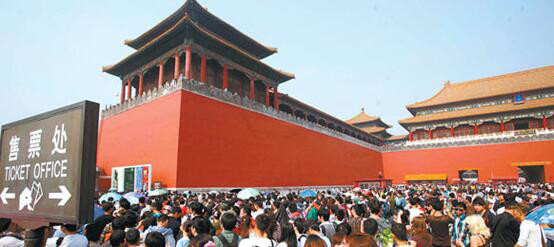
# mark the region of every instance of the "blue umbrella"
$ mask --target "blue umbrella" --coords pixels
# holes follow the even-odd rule
[[[113,199],[111,201],[114,202],[118,201],[123,197],[119,194],[114,192],[108,192],[100,197],[99,200],[100,203],[109,201],[110,197],[111,198]]]
[[[530,220],[538,224],[545,224],[554,225],[554,204],[549,204],[540,207],[534,210],[530,213],[527,215],[525,219]]]
[[[302,191],[299,195],[304,198],[309,197],[314,197],[318,194],[314,191],[312,190],[305,190],[303,191]]]
[[[127,199],[131,204],[138,204],[139,202],[139,198],[145,197],[142,193],[136,192],[128,192],[130,193],[126,193],[123,197]]]

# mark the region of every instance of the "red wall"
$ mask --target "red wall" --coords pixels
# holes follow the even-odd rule
[[[98,154],[98,165],[111,176],[111,166],[120,166],[142,164],[153,164],[153,181],[163,181],[164,185],[169,188],[254,187],[343,185],[351,185],[354,180],[362,178],[376,178],[382,169],[382,155],[378,152],[267,116],[185,91],[179,91],[115,116],[102,120]]]
[[[111,168],[115,166],[124,166],[144,164],[152,164],[154,172],[152,177],[153,181],[163,181],[170,187],[176,186],[177,151],[181,94],[173,93],[109,118],[101,120],[99,130],[99,136],[97,156],[97,164],[107,175],[111,177]],[[160,166],[165,167],[160,170]]]
[[[517,168],[511,165],[515,162],[554,161],[554,141],[553,141],[487,145],[433,149],[392,152],[387,152],[383,153],[383,160],[384,174],[386,178],[393,179],[393,183],[400,183],[404,182],[404,176],[408,174],[421,174],[446,173],[450,182],[454,178],[458,178],[458,170],[462,170],[468,168],[478,168],[480,182],[487,182],[491,177],[512,177],[517,178]],[[554,169],[551,168],[552,165],[545,165],[545,180],[550,182],[554,181]]]

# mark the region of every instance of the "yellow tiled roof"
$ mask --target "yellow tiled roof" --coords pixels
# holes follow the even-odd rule
[[[409,124],[451,119],[482,115],[497,113],[516,111],[523,110],[546,107],[554,106],[554,98],[544,98],[542,99],[525,101],[523,104],[513,104],[513,103],[489,106],[482,107],[478,108],[473,108],[456,111],[451,111],[432,114],[423,115],[419,115],[409,118],[400,120],[399,123],[402,124]]]
[[[370,116],[365,113],[363,111],[359,113],[359,114],[352,118],[346,121],[346,123],[351,124],[361,123],[365,122],[369,122],[374,121],[379,119],[378,117]]]
[[[450,103],[484,98],[540,89],[554,87],[554,65],[545,67],[496,76],[475,80],[458,83],[445,83],[444,87],[434,96],[430,99],[412,104],[407,106],[408,109],[435,106]]]

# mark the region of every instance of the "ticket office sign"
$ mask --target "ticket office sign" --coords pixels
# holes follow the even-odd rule
[[[96,152],[99,105],[88,100],[2,126],[0,140],[0,216],[16,220],[49,223],[83,224],[91,221],[92,217],[93,203],[96,175]]]

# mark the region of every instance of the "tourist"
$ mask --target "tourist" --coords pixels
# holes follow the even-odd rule
[[[362,221],[364,220],[365,210],[364,206],[361,204],[355,204],[352,208],[352,212],[353,216],[349,223],[350,227],[351,226],[353,234],[354,233],[358,233],[362,231]]]
[[[227,246],[237,247],[241,239],[239,235],[233,232],[233,230],[237,224],[237,220],[236,216],[230,213],[224,213],[221,217],[220,221],[223,229],[220,234],[214,237],[214,242],[216,247],[229,247]]]
[[[331,239],[334,234],[335,234],[336,228],[335,224],[334,224],[329,221],[330,217],[330,210],[326,207],[321,206],[323,207],[320,207],[317,213],[318,222],[320,223],[320,228],[322,233],[329,239]]]
[[[298,211],[298,208],[296,203],[291,203],[288,208],[290,213],[289,218],[292,220],[294,220],[298,218],[303,217],[301,213],[301,212]]]
[[[432,242],[433,246],[440,246],[449,247],[451,243],[449,231],[449,224],[453,223],[453,218],[451,214],[443,211],[444,203],[439,199],[436,198],[431,201],[432,213],[426,218],[431,230],[432,236]]]
[[[344,232],[340,231],[337,231],[333,236],[331,240],[332,247],[348,247],[347,236]]]
[[[420,199],[413,195],[408,199],[409,204],[408,206],[409,218],[408,222],[410,222],[416,217],[424,214],[424,210],[421,207],[420,203],[421,203]]]
[[[383,211],[382,203],[378,201],[375,200],[370,203],[369,202],[370,215],[370,219],[372,219],[376,221],[378,225],[378,242],[384,246],[392,245],[392,241],[393,241],[391,232],[390,231],[391,226],[390,222],[382,217],[381,216],[381,215]]]
[[[140,247],[141,245],[141,237],[140,232],[136,229],[130,229],[126,231],[125,236],[125,246],[128,247]]]
[[[375,219],[371,218],[368,218],[362,222],[362,232],[371,236],[375,239],[377,238],[378,230],[378,223]]]
[[[255,222],[254,234],[252,234],[249,238],[241,240],[239,246],[242,247],[251,247],[255,246],[262,247],[274,247],[278,244],[273,240],[269,238],[269,228],[271,223],[271,219],[266,215],[262,213],[256,217]]]
[[[176,205],[175,206],[171,208],[170,214],[168,216],[168,228],[172,229],[173,235],[175,237],[177,241],[180,229],[181,223],[182,211],[180,207]]]
[[[251,213],[251,208],[247,206],[243,206],[240,210],[240,219],[239,230],[239,234],[241,238],[248,238],[250,234],[254,229],[253,230],[254,222],[254,218],[252,218]]]
[[[415,242],[412,242],[408,240],[406,229],[405,225],[397,223],[394,223],[391,228],[391,230],[393,237],[394,242],[396,247],[414,247],[416,246]]]
[[[301,247],[304,246],[306,240],[308,236],[307,231],[308,231],[308,227],[307,223],[304,218],[298,218],[293,221],[293,229],[294,227],[295,234],[297,237],[297,241],[298,245],[296,245]]]
[[[22,247],[24,244],[23,238],[20,234],[16,233],[16,225],[12,223],[11,219],[5,218],[0,218],[0,247],[17,247],[21,246]]]
[[[317,222],[309,220],[308,223],[308,230],[307,232],[308,236],[313,235],[315,235],[323,239],[327,247],[331,247],[331,244],[330,239],[325,236],[321,231],[321,227],[319,223],[320,222]]]
[[[484,198],[479,197],[475,197],[473,200],[472,204],[475,211],[482,216],[484,221],[487,226],[487,227],[491,227],[493,219],[495,215],[488,208],[488,206],[483,199]]]
[[[351,235],[346,238],[346,242],[347,242],[349,247],[377,247],[378,245],[370,235],[362,233],[356,233]]]
[[[323,239],[315,235],[311,235],[309,236],[308,236],[303,247],[328,247],[328,246]]]
[[[541,247],[546,246],[547,240],[545,236],[544,232],[541,226],[533,221],[524,219],[527,212],[525,208],[521,207],[516,207],[512,212],[514,213],[517,221],[520,222],[519,237],[515,246],[516,247]]]
[[[85,229],[85,236],[88,240],[88,243],[89,247],[100,247],[101,243],[100,239],[103,228],[101,224],[102,223],[91,223],[93,224],[88,224]]]
[[[108,224],[112,222],[114,218],[113,213],[115,209],[113,204],[109,202],[103,202],[102,205],[103,215],[97,218],[94,222],[94,223],[99,225],[102,229]]]
[[[77,233],[77,226],[72,224],[63,224],[61,228],[62,232],[66,235],[65,236],[59,246],[62,247],[88,247],[88,239],[84,236]]]
[[[418,216],[414,218],[413,219],[411,225],[410,235],[410,239],[415,243],[417,247],[431,247],[432,245],[432,236],[429,232],[427,228],[427,225],[423,216]]]
[[[168,227],[169,219],[167,215],[161,214],[157,219],[157,225],[155,226],[150,227],[143,233],[147,234],[151,232],[158,232],[162,234],[164,236],[166,245],[171,247],[175,247],[175,239],[173,235],[173,231],[169,228]]]
[[[167,246],[165,241],[165,237],[159,232],[155,231],[151,232],[149,232],[144,239],[144,243],[145,247],[162,247]]]
[[[125,238],[125,232],[122,230],[116,230],[112,232],[112,233],[109,240],[110,246],[111,247],[122,247],[124,246]]]
[[[191,226],[192,222],[190,221],[186,221],[181,224],[180,229],[182,237],[177,241],[176,246],[177,247],[186,247],[190,244],[190,240],[193,236],[191,230]]]
[[[258,218],[256,217],[264,213],[263,207],[263,203],[261,201],[257,201],[252,205],[254,205],[254,209],[252,213],[251,214],[254,219]]]
[[[454,214],[453,213],[454,218],[452,228],[452,243],[457,246],[461,247],[469,245],[469,239],[466,233],[466,225],[465,221],[466,213],[466,203],[455,200],[452,203]]]
[[[491,230],[492,234],[491,245],[492,247],[509,246],[513,246],[516,244],[519,237],[519,231],[520,225],[514,216],[514,210],[516,206],[516,202],[512,200],[508,200],[503,202],[505,209],[503,213],[497,215],[493,220]]]
[[[290,222],[286,222],[282,224],[281,225],[281,232],[278,246],[276,247],[296,247],[298,246],[297,237],[293,224],[289,223]]]
[[[476,247],[480,247],[485,246],[488,244],[491,234],[489,229],[486,225],[484,220],[482,216],[478,214],[474,214],[466,217],[464,221],[469,232],[469,240],[470,244],[465,246]]]

